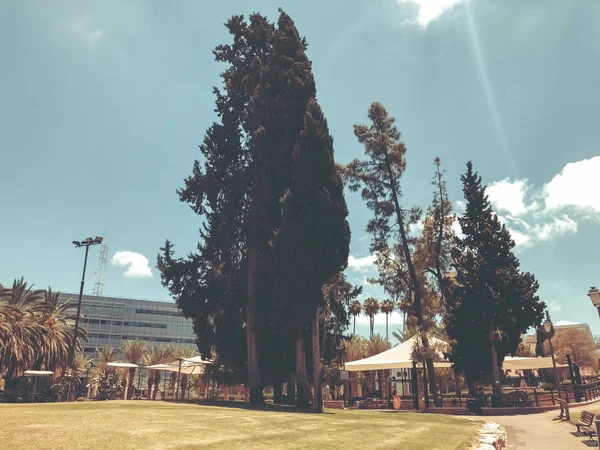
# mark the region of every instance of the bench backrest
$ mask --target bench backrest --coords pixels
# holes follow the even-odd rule
[[[592,424],[595,414],[587,411],[583,411],[580,419],[582,423],[584,423],[588,424],[588,426]]]

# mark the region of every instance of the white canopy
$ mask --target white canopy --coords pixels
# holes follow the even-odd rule
[[[50,371],[32,370],[26,370],[25,372],[24,370],[24,375],[31,376],[43,376],[54,375],[54,372]]]
[[[108,366],[120,368],[138,368],[139,366],[135,364],[131,363],[115,362],[108,362],[107,365]]]
[[[402,368],[411,368],[413,364],[412,357],[412,352],[417,338],[416,335],[393,348],[373,356],[359,360],[345,363],[345,370],[352,371],[361,371],[391,369]],[[517,370],[538,369],[553,368],[552,357],[506,357],[502,366],[503,370]],[[434,367],[443,368],[453,367],[451,363],[443,358],[442,352],[438,352],[440,361],[434,361]],[[431,345],[439,345],[443,347],[448,347],[447,343],[432,336],[429,340]]]
[[[173,357],[168,364],[171,365],[178,366],[181,360],[182,366],[195,366],[213,364],[213,361],[205,360],[199,355],[189,358],[177,357]]]
[[[551,357],[513,357],[507,356],[504,360],[502,367],[503,370],[518,370],[541,369],[552,368],[553,366]]]
[[[152,370],[158,370],[171,372],[175,372],[175,373],[179,372],[179,365],[161,364],[155,364],[157,365],[145,366],[145,369]],[[194,373],[199,373],[197,369],[199,365],[187,366],[182,365],[181,369],[181,373],[189,375]]]
[[[416,335],[393,348],[373,356],[359,360],[345,363],[345,370],[352,371],[361,371],[406,368],[411,368],[413,364],[412,357],[412,353],[417,337]],[[434,361],[434,366],[442,368],[445,367],[451,367],[451,363],[443,359],[443,355],[439,351],[439,357],[441,361]],[[447,344],[443,341],[432,336],[429,340],[431,345],[436,345],[440,344],[446,346]]]

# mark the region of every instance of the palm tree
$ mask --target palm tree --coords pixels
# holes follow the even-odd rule
[[[35,290],[22,279],[13,281],[12,287],[0,286],[0,374],[5,373],[6,380],[11,380],[25,369],[42,369],[54,371],[60,370],[64,373],[69,361],[75,320],[74,303],[61,297],[60,292],[53,292],[50,287],[47,291]],[[87,339],[87,335],[83,327],[79,327],[78,338]]]
[[[43,343],[42,328],[38,321],[40,314],[43,310],[41,304],[43,297],[43,290],[34,290],[21,277],[20,281],[15,279],[11,288],[0,285],[0,374],[5,374],[5,378],[8,383],[25,370],[31,368],[36,357],[42,353],[41,343]]]
[[[49,287],[44,293],[44,297],[40,305],[43,312],[40,314],[39,322],[42,326],[42,330],[44,337],[43,341],[41,342],[42,348],[39,359],[35,364],[36,368],[43,365],[45,369],[54,371],[60,368],[64,372],[68,365],[73,338],[74,325],[76,317],[76,304],[74,300],[70,298],[66,299],[62,297],[60,292],[54,292]],[[82,327],[78,327],[78,338],[87,340],[87,331]],[[76,350],[80,349],[78,341]]]
[[[373,336],[374,328],[374,319],[375,315],[379,312],[380,307],[379,306],[378,300],[372,297],[368,297],[364,302],[363,308],[366,314],[370,320],[370,336]]]
[[[350,314],[352,314],[353,318],[353,334],[355,334],[356,321],[356,317],[362,312],[362,304],[357,300],[356,300],[351,303],[350,308]]]
[[[394,303],[391,300],[387,299],[381,303],[381,307],[380,308],[382,313],[384,313],[386,317],[386,338],[387,340],[389,336],[388,333],[388,323],[389,315],[394,311],[395,307]]]
[[[148,344],[148,341],[144,340],[128,340],[123,343],[121,350],[126,361],[133,364],[139,365],[143,358],[146,352]],[[125,399],[129,399],[133,396],[135,374],[136,370],[134,366],[128,370],[128,375],[126,379]]]
[[[172,348],[165,346],[153,346],[148,348],[148,350],[144,358],[144,363],[146,366],[164,363],[166,359],[172,356]],[[156,398],[160,385],[161,376],[159,370],[148,370],[148,400]]]

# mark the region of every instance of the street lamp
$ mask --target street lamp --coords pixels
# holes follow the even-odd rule
[[[551,336],[553,329],[553,325],[550,319],[549,313],[546,310],[546,320],[543,325],[548,339],[552,359],[554,375],[556,380],[558,397],[560,400],[561,396],[561,387],[557,369],[553,347],[552,343]],[[562,411],[562,405],[561,408]]]
[[[593,304],[596,308],[598,312],[600,316],[600,290],[599,290],[594,286],[592,286],[589,291],[587,295],[589,296]]]
[[[83,271],[79,294],[78,303],[73,337],[70,354],[71,380],[75,375],[74,370],[75,354],[80,316],[85,277],[89,247],[93,245],[102,244],[103,238],[97,235],[95,238],[88,237],[82,241],[74,241],[72,242],[75,247],[86,247]],[[69,386],[69,395],[70,397],[71,386]]]

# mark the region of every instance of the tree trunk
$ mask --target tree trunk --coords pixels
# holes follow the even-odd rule
[[[127,400],[128,397],[129,387],[131,383],[129,373],[129,371],[127,371],[125,375],[125,388],[123,394],[123,400]]]
[[[290,405],[294,405],[296,402],[295,397],[295,377],[293,373],[291,373],[288,380],[287,385],[287,404]]]
[[[130,368],[129,371],[129,389],[127,393],[127,398],[129,399],[133,398],[133,395],[135,383],[134,384],[135,377],[135,373],[136,369],[134,368]]]
[[[468,389],[470,398],[471,397],[477,397],[477,392],[476,387],[474,381],[471,377],[466,374],[465,375],[466,382]]]
[[[152,399],[153,385],[154,374],[153,371],[148,371],[147,380],[147,400],[151,400]]]
[[[388,319],[389,317],[387,313],[386,314],[386,340],[389,340],[388,327]]]
[[[501,406],[502,403],[502,391],[500,382],[500,378],[498,361],[496,348],[495,343],[495,328],[492,322],[489,328],[489,337],[490,341],[492,362],[493,384],[493,391],[496,398],[496,403]]]
[[[429,356],[425,359],[429,380],[430,392],[433,397],[434,401],[434,405],[439,407],[441,405],[436,376],[433,361]],[[423,346],[425,349],[429,349],[429,343],[428,338],[425,332],[422,332],[421,335]]]
[[[322,412],[322,397],[321,374],[321,364],[320,341],[319,323],[320,315],[320,308],[317,308],[312,320],[312,343],[313,365],[313,381],[314,387],[313,410]]]
[[[305,342],[303,321],[299,318],[296,325],[295,355],[296,357],[296,371],[297,393],[297,400],[296,405],[300,408],[308,408],[310,401],[310,389],[308,383],[306,364]]]
[[[392,197],[395,209],[398,224],[401,236],[401,242],[414,294],[413,308],[419,323],[419,327],[424,331],[424,323],[422,313],[422,299],[421,284],[418,278],[412,259],[403,221],[402,212],[399,201],[397,188],[388,156],[386,154],[386,163],[388,171],[388,175],[392,192]],[[437,406],[439,402],[439,396],[437,390],[436,376],[433,367],[433,361],[427,357],[426,362],[428,368],[430,383],[434,398],[434,402]],[[428,340],[425,335],[422,340],[424,349],[429,349]]]
[[[152,396],[153,400],[155,400],[158,392],[159,392],[160,388],[161,375],[159,371],[158,370],[155,372],[154,381],[154,391]]]
[[[247,342],[248,372],[248,380],[250,391],[250,403],[256,405],[263,404],[264,400],[263,395],[263,387],[261,382],[259,360],[259,341],[258,330],[256,325],[257,291],[258,278],[260,274],[259,267],[259,249],[250,247],[248,255],[248,284],[247,297],[246,320]]]
[[[355,334],[356,322],[356,315],[354,315],[353,328],[353,334]]]
[[[274,404],[282,404],[283,402],[283,391],[282,380],[280,375],[276,374],[273,378],[273,392],[274,398],[273,400]]]

